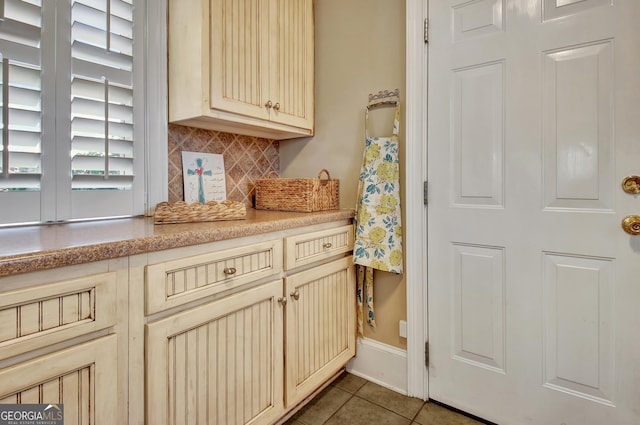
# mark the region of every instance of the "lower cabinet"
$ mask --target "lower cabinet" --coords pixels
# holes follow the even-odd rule
[[[283,400],[283,308],[279,300],[283,291],[280,279],[147,325],[146,335],[147,357],[147,423],[156,425],[209,424],[267,424],[273,422],[284,413]]]
[[[117,384],[117,347],[115,334],[33,359],[2,370],[0,372],[0,404],[63,404],[65,423],[82,425],[119,423],[118,414],[119,410]]]
[[[128,398],[127,387],[127,344],[126,310],[119,301],[126,293],[128,272],[126,262],[119,260],[108,260],[65,268],[6,276],[0,279],[0,404],[25,404],[62,405],[65,424],[100,425],[125,423]],[[52,417],[57,418],[57,410]]]
[[[256,238],[241,238],[46,271],[0,278],[0,404],[64,404],[65,424],[127,424],[131,425],[242,424],[264,425],[276,423],[329,380],[355,355],[355,281],[352,260],[352,229],[347,220],[263,234]]]
[[[243,424],[273,424],[307,398],[332,377],[355,355],[355,276],[351,256],[339,256],[349,252],[350,246],[346,245],[343,252],[308,265],[274,273],[271,280],[259,281],[230,295],[222,295],[210,302],[166,315],[145,325],[146,387],[146,423],[156,425],[177,425],[203,423],[224,425]],[[188,258],[179,262],[180,270],[191,267]],[[164,274],[176,274],[172,267],[166,267]],[[202,260],[200,255],[191,257],[195,263]],[[147,271],[157,266],[148,264]],[[250,251],[254,248],[250,245],[245,248]],[[159,282],[165,282],[160,273]],[[328,237],[322,233],[317,237]]]
[[[286,331],[285,335],[286,357],[286,407],[293,407],[304,399],[329,378],[341,369],[355,354],[356,329],[355,314],[355,286],[354,269],[351,256],[285,277],[285,286],[288,297],[286,312]]]

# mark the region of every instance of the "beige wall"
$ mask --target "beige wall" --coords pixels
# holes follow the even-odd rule
[[[405,83],[405,2],[401,0],[315,0],[316,66],[316,131],[314,137],[280,142],[281,176],[286,177],[315,177],[320,169],[327,168],[333,178],[340,179],[340,199],[342,208],[354,208],[358,178],[364,144],[364,109],[370,93],[398,88],[403,99]],[[382,272],[375,274],[375,300],[377,329],[365,328],[365,336],[400,348],[406,348],[406,340],[398,336],[399,320],[406,320],[406,290],[404,277]],[[372,134],[389,135],[392,125],[392,109],[374,110],[370,116]],[[404,182],[405,171],[402,159],[404,144],[402,137],[403,122],[401,126],[401,178]]]

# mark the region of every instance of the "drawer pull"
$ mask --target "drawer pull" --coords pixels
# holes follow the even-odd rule
[[[323,246],[324,249],[328,249],[332,247],[332,243],[328,242],[326,243],[324,243]]]
[[[223,269],[223,273],[227,276],[230,276],[235,274],[237,270],[233,267],[226,267]]]
[[[300,294],[298,290],[294,290],[296,291],[290,293],[290,295],[295,301],[299,300]]]

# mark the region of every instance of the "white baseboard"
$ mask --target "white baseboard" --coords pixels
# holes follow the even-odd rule
[[[347,364],[346,370],[350,373],[407,396],[407,351],[370,339],[361,339],[359,338],[357,342],[357,356]]]

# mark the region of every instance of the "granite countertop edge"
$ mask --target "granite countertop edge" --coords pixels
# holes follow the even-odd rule
[[[260,211],[248,209],[246,219],[200,223],[170,224],[154,225],[152,216],[90,222],[57,224],[0,229],[0,240],[4,240],[5,248],[0,248],[0,277],[80,264],[206,243],[262,234],[311,225],[353,218],[355,212],[351,209],[346,209],[306,213],[271,211]],[[7,253],[7,246],[13,246]]]

